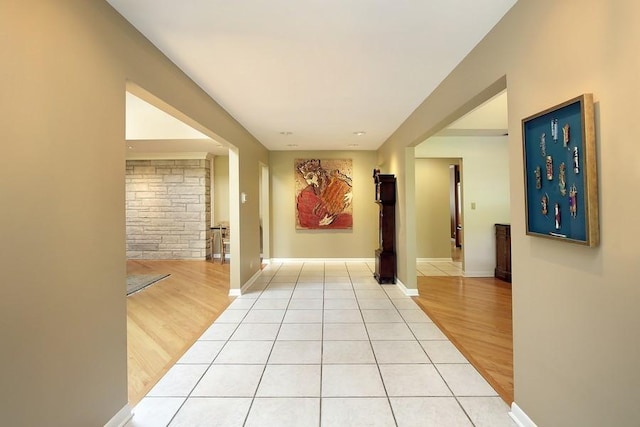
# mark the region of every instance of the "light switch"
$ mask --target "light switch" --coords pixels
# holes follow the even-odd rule
[[[471,202],[471,209],[474,210],[476,209],[476,202]]]

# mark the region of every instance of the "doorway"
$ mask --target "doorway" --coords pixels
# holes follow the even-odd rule
[[[450,171],[450,220],[451,242],[451,257],[453,262],[462,262],[463,231],[462,222],[462,191],[460,169],[460,165],[457,163],[449,165]]]

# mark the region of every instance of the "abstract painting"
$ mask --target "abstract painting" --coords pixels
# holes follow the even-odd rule
[[[353,225],[352,196],[352,159],[295,159],[295,166],[296,229],[304,230],[315,229],[352,229]]]

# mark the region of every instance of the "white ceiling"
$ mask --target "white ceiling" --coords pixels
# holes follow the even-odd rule
[[[114,7],[270,150],[336,149],[377,149],[514,4],[516,0],[247,0],[107,0]],[[367,132],[359,137],[353,133],[360,131]]]

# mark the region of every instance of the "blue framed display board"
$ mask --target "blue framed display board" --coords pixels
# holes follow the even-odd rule
[[[589,246],[596,246],[599,242],[597,178],[595,143],[595,123],[592,93],[582,95],[522,120],[524,164],[526,219],[527,234],[566,241]]]

